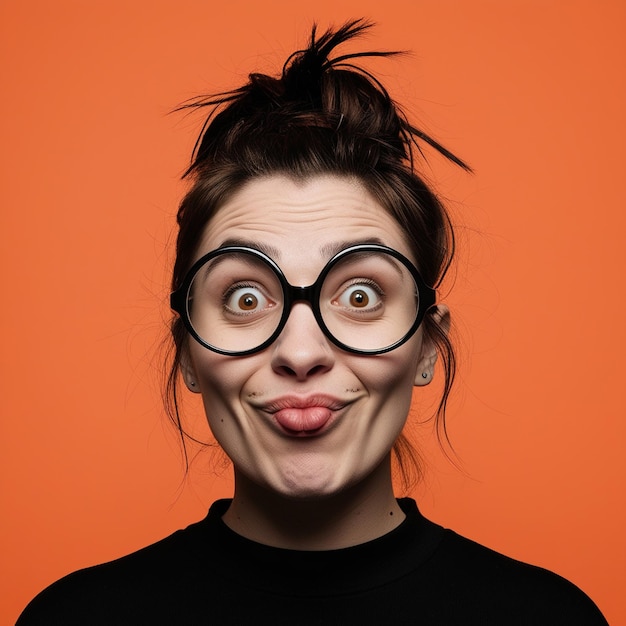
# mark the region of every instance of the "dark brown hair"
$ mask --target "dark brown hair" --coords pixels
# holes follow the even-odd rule
[[[405,233],[421,274],[428,284],[437,287],[449,267],[454,251],[454,238],[448,214],[438,198],[416,171],[416,156],[422,156],[422,148],[426,144],[463,169],[469,169],[466,164],[408,121],[401,109],[392,100],[383,85],[369,72],[354,64],[361,57],[392,56],[395,52],[359,52],[331,57],[337,46],[361,34],[372,26],[364,20],[355,20],[319,36],[314,25],[308,47],[289,56],[279,77],[253,73],[246,84],[232,91],[213,96],[196,98],[182,105],[181,110],[207,109],[208,113],[193,152],[191,164],[185,174],[192,184],[180,205],[177,218],[179,228],[172,282],[173,291],[180,286],[194,258],[205,227],[219,207],[248,180],[274,174],[283,174],[299,180],[326,173],[357,178],[373,196],[397,221]],[[455,374],[455,353],[447,335],[430,314],[423,321],[425,339],[435,343],[443,365],[445,380],[436,415],[437,430],[440,440],[447,439],[445,428],[445,410]],[[178,402],[180,361],[188,336],[180,318],[174,317],[171,328],[174,343],[166,388],[166,406],[168,414],[180,432],[184,451],[185,437]],[[406,461],[417,457],[403,437],[394,447],[405,482],[410,473]]]

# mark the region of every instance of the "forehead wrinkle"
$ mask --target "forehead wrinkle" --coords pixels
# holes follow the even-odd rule
[[[397,250],[412,259],[411,248],[401,227],[377,201],[359,184],[339,178],[316,177],[302,186],[280,177],[271,177],[267,179],[256,180],[245,186],[218,209],[206,226],[200,250],[211,250],[230,244],[241,244],[260,251],[282,263],[287,258],[302,261],[307,258],[314,262],[327,260],[343,249],[356,244],[381,243]]]

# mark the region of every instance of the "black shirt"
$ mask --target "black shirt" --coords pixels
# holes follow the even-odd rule
[[[399,500],[407,518],[393,531],[373,541],[347,548],[327,551],[296,551],[270,547],[248,540],[229,529],[221,519],[229,505],[228,499],[214,502],[206,518],[150,546],[112,562],[81,570],[62,578],[39,594],[23,612],[16,626],[49,625],[199,624],[380,625],[479,625],[588,626],[608,624],[592,601],[578,588],[555,573],[508,558],[426,520],[412,499]]]

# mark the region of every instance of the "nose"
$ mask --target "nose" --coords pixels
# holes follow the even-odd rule
[[[334,351],[317,323],[310,305],[303,302],[297,302],[293,306],[286,324],[273,346],[272,367],[279,375],[294,377],[297,381],[302,381],[330,370],[333,366],[335,359]]]

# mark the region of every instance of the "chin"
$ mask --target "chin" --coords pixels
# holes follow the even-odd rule
[[[324,464],[323,467],[317,468],[310,467],[305,470],[301,465],[280,468],[278,477],[268,486],[273,491],[285,498],[297,500],[319,500],[331,498],[347,490],[358,481],[342,478],[339,468],[330,468],[328,464]]]
[[[282,476],[281,484],[277,486],[273,489],[285,497],[296,499],[312,499],[325,498],[333,495],[341,490],[340,486],[335,484],[335,481],[318,476],[304,477],[300,475],[295,475],[288,473]]]

